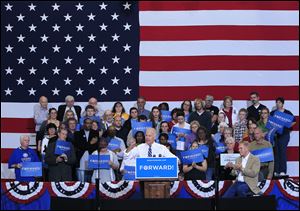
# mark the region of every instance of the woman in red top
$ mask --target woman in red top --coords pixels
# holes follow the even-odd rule
[[[231,128],[237,121],[237,116],[238,114],[236,108],[233,107],[233,101],[232,97],[228,96],[225,96],[223,100],[223,107],[224,108],[220,109],[219,113],[224,113],[226,117],[225,116],[225,121]]]

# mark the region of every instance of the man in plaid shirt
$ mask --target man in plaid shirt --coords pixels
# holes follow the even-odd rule
[[[246,109],[244,108],[243,108],[239,110],[238,116],[239,120],[233,125],[234,133],[234,137],[236,142],[240,142],[242,140],[244,132],[247,130],[247,113],[248,113]]]

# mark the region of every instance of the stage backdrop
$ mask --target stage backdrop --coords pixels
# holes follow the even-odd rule
[[[246,107],[250,91],[260,92],[262,103],[272,109],[276,97],[283,96],[286,100],[285,107],[293,112],[299,123],[299,57],[299,3],[290,1],[259,1],[255,2],[233,1],[219,2],[215,1],[139,2],[45,2],[7,1],[1,3],[1,137],[1,179],[13,178],[12,172],[7,169],[7,161],[13,149],[19,146],[19,135],[28,134],[34,139],[33,106],[42,94],[46,96],[55,108],[63,101],[66,95],[73,95],[83,108],[90,97],[94,96],[101,102],[100,107],[104,110],[112,107],[114,101],[122,101],[128,111],[139,95],[146,96],[148,109],[162,101],[170,102],[171,108],[179,107],[183,100],[190,100],[210,94],[215,97],[217,106],[221,106],[221,101],[225,95],[233,96],[235,108]],[[288,149],[288,175],[299,177],[299,128],[297,124],[292,133]]]

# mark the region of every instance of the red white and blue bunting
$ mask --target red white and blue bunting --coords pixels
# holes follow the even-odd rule
[[[192,180],[190,181],[184,181],[184,185],[188,193],[192,195],[193,197],[198,198],[209,198],[214,196],[215,194],[215,183],[214,181],[204,182],[206,181],[196,180]],[[220,181],[219,184],[219,195],[222,195],[227,188],[232,183],[229,181]]]
[[[295,200],[299,200],[299,184],[298,184],[292,180],[288,179],[281,179],[276,181],[278,185],[279,188],[284,195],[289,198]]]
[[[7,197],[11,200],[16,202],[26,204],[24,203],[29,203],[39,198],[44,193],[47,188],[45,184],[42,182],[37,182],[21,183],[17,181],[12,181],[14,182],[10,182],[2,183],[2,188],[5,193],[7,190]]]
[[[264,180],[260,182],[259,181],[258,186],[263,194],[264,195],[268,195],[270,193],[274,186],[275,182],[276,181],[268,180]]]
[[[172,198],[177,196],[182,188],[183,184],[182,182],[178,181],[172,181],[171,184],[170,191],[170,195]]]
[[[124,199],[129,198],[131,194],[135,192],[136,186],[136,182],[132,181],[120,181],[118,182],[114,182],[100,183],[100,193],[101,197],[108,199]]]
[[[90,183],[78,182],[51,182],[51,187],[49,188],[51,196],[61,197],[74,198],[87,198],[92,191],[93,189],[92,185]]]

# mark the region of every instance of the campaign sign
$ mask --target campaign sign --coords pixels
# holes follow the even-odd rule
[[[287,123],[285,123],[279,119],[276,118],[272,116],[269,116],[268,119],[268,123],[267,121],[266,128],[268,129],[277,128],[278,133],[280,134],[284,133],[283,132],[284,125]]]
[[[269,147],[267,148],[265,148],[251,151],[251,153],[259,158],[261,163],[272,161],[274,160],[273,149]]]
[[[198,148],[196,149],[190,150],[182,152],[181,151],[182,163],[185,164],[192,164],[193,162],[198,163],[202,162],[204,159],[202,152],[200,148]]]
[[[205,159],[206,158],[208,157],[208,153],[209,149],[207,145],[200,145],[199,148],[200,148],[202,153]]]
[[[188,135],[191,134],[191,130],[183,128],[175,127],[172,128],[172,133],[176,135],[177,136],[180,134],[184,134]]]
[[[58,140],[56,141],[55,154],[57,155],[61,155],[63,154],[70,155],[71,151],[71,143],[66,141]]]
[[[90,155],[89,158],[88,163],[88,167],[91,169],[99,169],[97,168],[104,169],[110,169],[109,163],[110,159],[110,155],[99,155],[99,159],[98,160],[98,156],[97,154],[95,155]]]
[[[164,121],[170,122],[172,119],[171,115],[171,111],[163,110],[161,110],[162,118],[163,122]]]
[[[138,179],[153,179],[174,178],[178,178],[177,158],[173,157],[175,158],[136,158],[136,173],[135,178]]]
[[[20,170],[21,177],[41,177],[42,175],[42,162],[22,162],[21,165],[22,163],[21,172]]]
[[[227,149],[226,145],[225,145],[222,143],[216,143],[216,154],[220,154],[226,151]]]
[[[269,130],[265,137],[265,139],[271,143],[273,146],[274,144],[275,139],[274,141],[276,130],[277,132],[277,128],[273,128]]]
[[[145,133],[148,128],[152,128],[152,122],[132,122],[132,135],[134,136],[137,131],[142,131],[145,135]]]
[[[172,149],[176,149],[177,144],[176,141],[176,135],[169,133],[168,135],[169,139],[168,140],[168,144],[169,142],[172,147]]]
[[[273,116],[274,117],[285,123],[285,125],[284,126],[288,128],[290,128],[293,122],[294,118],[294,116],[283,112],[277,110],[277,112],[276,110]]]
[[[235,163],[236,158],[240,157],[240,154],[238,153],[227,154],[225,153],[221,153],[220,156],[220,166],[224,166],[229,162]]]
[[[124,166],[124,170],[125,172],[124,176],[124,180],[135,180],[135,166]]]
[[[120,144],[121,144],[120,140],[116,139],[114,139],[114,138],[110,140],[108,145],[108,149],[112,151],[117,150],[115,149],[120,149]]]

